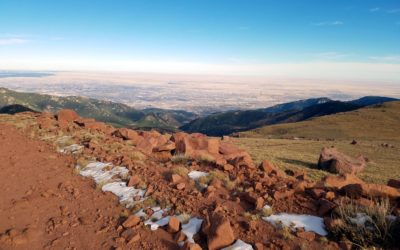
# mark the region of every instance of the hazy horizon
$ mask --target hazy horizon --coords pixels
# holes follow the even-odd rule
[[[119,71],[170,74],[197,74],[204,75],[306,78],[323,80],[376,81],[400,83],[400,3],[394,0],[376,1],[372,0],[334,1],[330,2],[312,1],[226,1],[154,1],[126,1],[122,2],[100,1],[95,3],[78,1],[0,1],[0,69],[13,70]]]

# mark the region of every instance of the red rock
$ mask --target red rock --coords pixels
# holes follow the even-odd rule
[[[140,218],[134,215],[130,215],[123,223],[123,227],[128,228],[134,227],[135,226],[139,224],[141,220],[140,219]]]
[[[176,174],[172,174],[171,177],[171,182],[176,184],[177,183],[181,181],[182,179],[182,177],[180,175]]]
[[[354,198],[358,198],[362,196],[364,187],[363,188],[364,184],[349,184],[341,188],[341,191],[349,197]]]
[[[312,189],[308,190],[308,191],[314,199],[318,199],[322,197],[325,194],[325,190],[316,188]]]
[[[60,127],[62,128],[66,128],[69,124],[73,122],[80,117],[79,116],[79,115],[74,111],[70,109],[63,109],[59,111],[57,115],[57,119]]]
[[[131,176],[129,181],[128,184],[129,187],[135,186],[139,184],[141,180],[139,176],[135,175]]]
[[[265,160],[261,163],[260,168],[261,170],[268,174],[272,173],[272,171],[276,171],[277,170],[275,166],[267,160]]]
[[[178,190],[182,190],[185,189],[185,185],[186,187],[185,183],[180,183],[176,185],[176,187]]]
[[[364,157],[360,156],[357,158],[353,158],[346,155],[338,151],[334,148],[323,148],[321,152],[320,157],[318,163],[318,168],[324,170],[334,173],[344,174],[346,173],[351,174],[355,174],[359,173],[364,170],[366,163]]]
[[[180,229],[180,221],[174,216],[170,218],[168,225],[168,232],[173,233],[175,233],[179,231]]]
[[[254,205],[254,208],[257,210],[261,210],[263,207],[265,202],[263,198],[264,197],[260,197],[255,193],[251,192],[247,192],[242,195],[242,199]]]
[[[121,129],[117,129],[113,134],[115,136],[121,138],[125,140],[131,140],[135,146],[136,145],[142,140],[143,140],[143,137],[138,134],[139,133],[131,129],[123,128],[119,128]]]
[[[207,236],[208,249],[211,250],[215,250],[223,248],[228,246],[232,244],[235,240],[234,234],[232,229],[230,223],[229,219],[228,219],[221,214],[217,213],[214,213],[211,218],[211,224],[208,231]]]
[[[301,193],[305,192],[305,189],[309,186],[307,182],[305,181],[299,180],[292,184],[292,187],[296,193]]]
[[[326,192],[325,196],[325,200],[326,199],[331,201],[334,200],[336,196],[334,192],[330,191],[328,192]]]
[[[316,235],[314,234],[316,233],[310,232],[305,231],[303,232],[297,232],[296,235],[300,238],[304,239],[308,241],[312,241],[314,240]]]
[[[174,236],[174,240],[177,242],[185,241],[187,237],[182,231],[180,231]]]
[[[295,190],[289,190],[285,191],[275,191],[273,195],[273,196],[275,200],[279,200],[284,199],[290,197],[294,195]]]
[[[387,184],[389,186],[395,188],[400,189],[400,180],[390,179],[389,180]]]
[[[165,144],[158,146],[153,149],[153,152],[170,151],[175,150],[176,147],[174,142],[173,142],[170,141]]]
[[[186,241],[182,247],[179,249],[184,250],[202,250],[202,249],[198,244],[194,243],[193,243]]]
[[[364,184],[366,185],[362,185],[363,189],[363,195],[367,197],[378,198],[383,198],[387,197],[390,198],[395,199],[400,197],[400,190],[389,186],[377,184]]]
[[[258,182],[257,181],[254,185],[254,189],[257,191],[262,191],[263,189],[262,183]]]
[[[323,179],[320,183],[317,183],[317,186],[328,188],[336,189],[340,189],[345,186],[351,184],[363,184],[364,182],[354,175],[348,174],[342,174],[344,175],[334,176],[328,176]]]
[[[223,166],[224,170],[230,172],[228,171],[232,171],[234,168],[235,167],[230,164],[226,164],[224,165]]]
[[[323,216],[328,214],[329,213],[335,208],[338,206],[334,203],[330,201],[324,199],[320,199],[319,202],[320,207],[319,208],[318,212],[319,216]]]
[[[255,250],[264,250],[264,245],[262,243],[258,242],[256,243],[255,244]]]
[[[141,238],[139,234],[133,234],[132,236],[127,239],[127,244],[131,244],[135,242],[138,242],[140,239]]]

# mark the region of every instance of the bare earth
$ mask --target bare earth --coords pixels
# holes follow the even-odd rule
[[[3,234],[0,239],[0,249],[41,249],[46,248],[69,249],[109,249],[113,244],[113,238],[117,236],[116,227],[118,217],[121,209],[115,197],[108,193],[103,193],[99,190],[94,189],[92,182],[73,174],[71,167],[72,163],[72,158],[58,154],[43,142],[33,141],[23,136],[13,127],[0,124],[0,187],[2,191],[0,202],[0,232]]]

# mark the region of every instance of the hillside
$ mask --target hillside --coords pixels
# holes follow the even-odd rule
[[[389,177],[400,176],[398,165],[400,158],[400,134],[398,130],[400,126],[400,102],[390,102],[363,108],[353,111],[320,117],[305,121],[267,126],[249,131],[239,133],[239,138],[233,139],[236,144],[244,149],[248,150],[254,159],[259,162],[263,159],[269,159],[281,168],[307,172],[313,178],[320,178],[328,174],[324,171],[317,170],[317,162],[321,148],[333,146],[345,153],[352,156],[364,155],[369,160],[365,172],[360,175],[363,180],[381,183],[385,183]],[[357,143],[355,145],[351,144],[354,139]]]
[[[358,110],[326,116],[316,118],[306,121],[268,126],[240,133],[240,136],[247,137],[256,137],[283,138],[296,137],[314,139],[314,138],[323,139],[328,138],[346,140],[352,139],[373,140],[400,140],[400,133],[397,131],[400,126],[400,102],[389,102],[383,104],[362,108]]]
[[[244,131],[268,125],[293,122],[301,121],[320,116],[355,110],[363,106],[396,100],[392,98],[370,96],[348,102],[334,101],[327,98],[319,98],[303,100],[281,104],[268,108],[263,109],[240,111],[232,111],[214,114],[209,116],[199,118],[181,127],[182,130],[188,132],[198,132],[213,136],[218,136],[230,134],[234,132]]]
[[[68,108],[76,110],[79,115],[91,118],[111,124],[120,127],[127,127],[147,129],[155,128],[160,130],[171,131],[175,131],[180,126],[196,118],[195,114],[189,112],[177,110],[147,109],[143,110],[139,110],[123,104],[82,97],[73,96],[63,97],[30,93],[25,93],[13,91],[5,88],[0,88],[0,108],[11,105],[18,104],[30,109],[41,112],[46,111],[54,113],[63,108]]]

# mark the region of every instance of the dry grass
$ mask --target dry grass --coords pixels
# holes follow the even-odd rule
[[[185,167],[179,166],[178,167],[174,167],[171,171],[173,174],[177,174],[185,178],[186,178],[189,172],[189,169]]]
[[[257,164],[266,158],[283,170],[304,171],[314,180],[330,174],[328,172],[317,169],[317,164],[320,152],[323,147],[335,146],[340,151],[351,156],[357,156],[361,154],[370,159],[365,170],[358,176],[365,181],[376,183],[386,183],[388,179],[392,178],[396,176],[400,176],[400,168],[398,168],[398,162],[400,162],[400,147],[388,148],[381,146],[381,141],[361,141],[356,145],[350,145],[351,140],[337,140],[333,141],[319,140],[321,141],[311,140],[272,139],[258,138],[234,138],[233,140],[236,145],[248,151]]]
[[[358,205],[353,202],[340,205],[335,211],[334,218],[340,219],[343,223],[338,224],[334,229],[330,231],[331,235],[336,239],[340,239],[344,237],[350,240],[352,243],[361,248],[374,247],[394,247],[398,238],[400,235],[400,218],[398,217],[392,220],[387,217],[391,215],[391,209],[389,201],[387,200],[374,201],[374,205],[365,207]],[[355,219],[357,215],[361,215],[368,219],[363,223],[358,223]]]
[[[212,155],[204,153],[202,154],[201,154],[194,159],[201,164],[205,164],[206,165],[210,164],[214,164],[216,160],[215,159]]]
[[[306,170],[312,179],[318,179],[330,173],[317,170],[316,167],[321,148],[325,147],[334,146],[344,153],[353,156],[363,155],[369,159],[366,169],[360,174],[360,178],[367,182],[386,183],[389,178],[400,176],[400,169],[397,164],[400,160],[400,134],[397,130],[400,126],[400,102],[391,102],[378,106],[368,107],[355,111],[320,117],[302,122],[266,126],[255,130],[240,133],[241,138],[234,138],[234,142],[240,147],[247,150],[256,162],[260,162],[264,159],[268,159],[284,170]],[[394,147],[383,147],[381,143],[389,143]],[[349,143],[354,139],[358,141],[357,146]],[[291,139],[296,137],[301,139]]]
[[[212,180],[216,178],[216,179],[220,180],[225,187],[229,190],[231,190],[235,187],[235,183],[234,182],[230,180],[229,176],[222,172],[217,170],[212,170],[214,171],[210,171],[208,175],[199,178],[198,183],[202,186],[208,185]]]
[[[189,160],[189,157],[183,154],[177,154],[173,156],[172,155],[171,162],[174,164],[181,164],[185,165]]]

